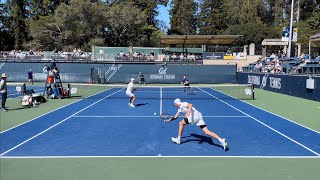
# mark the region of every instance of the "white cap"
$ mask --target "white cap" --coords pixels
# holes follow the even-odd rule
[[[181,100],[179,99],[175,99],[174,102],[174,104],[181,104]]]
[[[136,79],[132,78],[131,77],[131,81],[134,81]]]

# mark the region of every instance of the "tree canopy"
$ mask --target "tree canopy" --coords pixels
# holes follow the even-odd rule
[[[159,46],[158,37],[165,34],[175,34],[188,35],[192,34],[208,35],[231,34],[244,35],[237,43],[242,46],[251,43],[260,44],[264,38],[280,38],[282,28],[289,25],[291,6],[286,0],[170,0],[145,0],[8,0],[0,4],[0,50],[27,50],[31,49],[38,50],[51,50],[55,49],[68,50],[79,48],[86,51],[90,51],[92,45],[107,46]],[[294,26],[298,27],[298,42],[307,46],[309,36],[318,32],[320,28],[320,2],[313,0],[297,0],[294,5]],[[159,14],[158,6],[170,6],[170,27],[167,27],[163,20],[156,18]]]

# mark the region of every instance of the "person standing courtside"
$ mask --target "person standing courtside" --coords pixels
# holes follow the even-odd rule
[[[2,78],[0,82],[0,93],[2,97],[2,111],[4,111],[5,112],[9,110],[5,107],[5,105],[7,97],[7,86],[6,81],[7,77],[6,73],[3,73],[1,77]]]
[[[33,80],[34,76],[32,70],[33,69],[30,69],[27,74],[28,74],[28,80],[29,84],[32,84],[33,86]]]

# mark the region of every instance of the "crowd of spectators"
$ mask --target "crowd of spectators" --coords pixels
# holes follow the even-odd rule
[[[202,56],[195,55],[195,53],[179,53],[181,54],[177,56],[176,53],[171,54],[173,55],[168,54],[166,55],[164,60],[169,62],[171,61],[176,62],[180,61],[181,62],[195,62],[200,59],[202,60]]]
[[[126,61],[155,61],[155,55],[153,51],[152,51],[149,53],[145,54],[144,51],[132,53],[131,52],[125,53],[122,51],[121,51],[116,55],[115,59],[117,60]]]
[[[69,60],[73,59],[80,60],[90,60],[91,55],[92,54],[88,52],[84,52],[79,48],[73,48],[75,49],[71,52],[64,52],[57,49],[55,49],[52,51],[52,55],[51,55],[53,59],[57,59],[57,60],[61,59],[62,60]]]
[[[1,52],[1,58],[4,59],[23,59],[27,58],[32,59],[36,59],[43,56],[43,51],[36,51],[34,52],[33,50],[25,51],[17,50],[19,51],[13,50],[11,51],[5,51]]]
[[[80,60],[89,60],[91,55],[91,53],[87,52],[82,52],[80,48],[76,48],[71,52],[66,52],[55,49],[51,52],[48,52],[44,53],[43,51],[32,51],[34,50],[25,51],[17,50],[19,51],[14,50],[10,51],[4,51],[0,52],[0,57],[1,59],[12,60],[41,60],[47,58],[51,59],[64,60],[69,60],[73,59]]]
[[[259,60],[255,63],[254,67],[254,71],[257,72],[261,72],[278,73],[282,73],[283,71],[284,65],[284,61],[279,59],[281,58],[280,57],[276,55],[274,54],[276,53],[272,53],[272,55],[270,57],[266,58],[259,58]]]
[[[249,65],[242,67],[243,71],[248,72],[253,72],[272,73],[307,73],[311,70],[309,69],[314,67],[316,68],[315,70],[311,69],[314,71],[318,70],[318,66],[320,65],[320,61],[318,62],[319,57],[314,60],[309,60],[309,56],[305,54],[302,52],[300,56],[295,58],[286,58],[285,54],[281,53],[277,54],[273,53],[268,57],[263,57],[259,58],[257,62],[251,63]]]

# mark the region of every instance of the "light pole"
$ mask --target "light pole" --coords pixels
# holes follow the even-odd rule
[[[290,25],[289,41],[289,42],[287,54],[287,57],[290,58],[291,54],[291,47],[292,37],[293,31],[292,33],[293,29],[292,27],[293,25],[293,12],[294,4],[294,0],[292,0],[291,8],[291,12]]]

